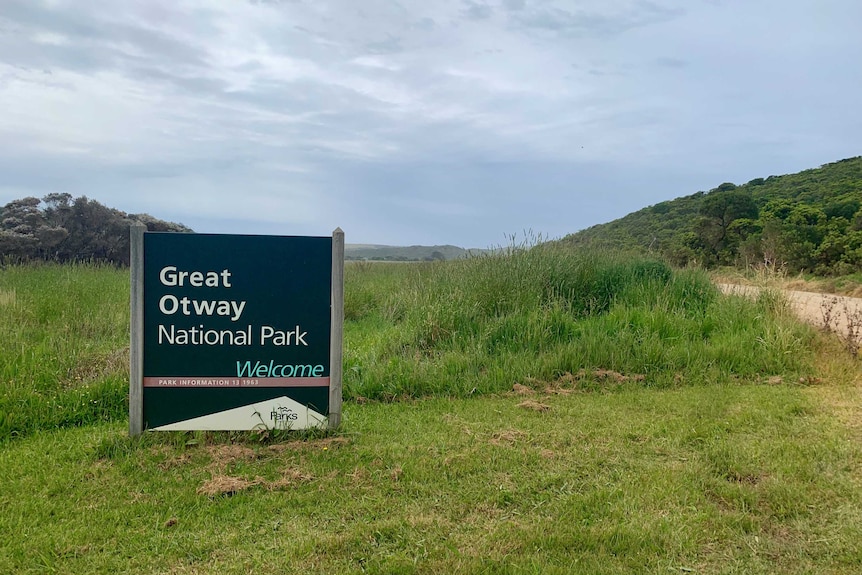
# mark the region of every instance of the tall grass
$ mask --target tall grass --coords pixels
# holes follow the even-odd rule
[[[809,342],[812,332],[788,316],[777,300],[766,297],[754,302],[719,295],[705,275],[692,271],[674,272],[659,260],[608,253],[516,246],[497,254],[457,261],[420,264],[348,264],[346,271],[345,394],[347,400],[365,398],[383,400],[432,396],[466,396],[510,391],[515,383],[541,387],[562,380],[570,387],[590,388],[608,385],[597,373],[616,372],[618,379],[632,377],[628,384],[657,387],[731,381],[735,378],[808,375],[812,358]],[[0,441],[40,429],[73,426],[127,418],[128,271],[87,264],[19,266],[0,269]]]
[[[77,264],[12,266],[0,269],[0,421],[0,440],[44,428],[79,425],[127,417],[128,331],[128,272],[101,265]]]
[[[731,380],[737,377],[795,376],[810,369],[812,357],[808,344],[812,332],[766,298],[754,302],[720,296],[705,274],[694,271],[673,271],[659,260],[609,253],[539,247],[530,249],[516,247],[499,254],[458,261],[394,267],[367,266],[350,270],[346,308],[354,324],[348,327],[346,379],[347,396],[384,399],[437,395],[462,396],[511,390],[514,383],[543,384],[580,372],[581,385],[589,385],[595,372],[616,371],[618,382],[629,376],[640,385],[664,387],[681,383],[706,383]],[[365,298],[350,299],[351,288],[358,293],[376,293],[373,305]],[[376,291],[371,286],[385,284],[391,289]]]

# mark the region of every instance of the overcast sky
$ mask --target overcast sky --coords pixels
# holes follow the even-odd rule
[[[526,230],[556,238],[652,204],[732,182],[802,170],[862,153],[862,2],[855,0],[265,0],[250,1],[180,0],[0,0],[0,206],[16,198],[62,192],[87,196],[111,207],[184,223],[199,232],[327,235],[339,225],[350,243],[497,245]]]

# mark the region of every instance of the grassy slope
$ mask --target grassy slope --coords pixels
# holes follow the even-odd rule
[[[126,573],[373,572],[651,573],[689,569],[704,573],[855,573],[862,569],[862,508],[858,365],[840,356],[809,329],[790,320],[773,297],[750,303],[705,291],[702,276],[668,276],[647,261],[548,259],[537,256],[426,266],[357,266],[348,270],[347,391],[349,398],[436,395],[443,397],[387,403],[346,403],[345,426],[338,436],[271,445],[241,434],[152,434],[137,442],[125,438],[124,409],[125,367],[109,358],[122,355],[126,337],[127,275],[111,269],[41,267],[0,270],[0,317],[4,326],[0,369],[6,436],[0,447],[0,532],[16,534],[0,543],[0,572]],[[594,375],[597,367],[647,377],[620,383]],[[600,290],[577,305],[566,285]],[[795,381],[799,375],[825,380],[817,387],[764,382]],[[559,377],[579,365],[588,369],[583,378]],[[515,382],[525,385],[521,395],[505,394]],[[659,282],[645,291],[644,273]],[[10,440],[10,416],[20,423]]]
[[[643,250],[662,252],[668,250],[680,234],[694,231],[704,193],[698,193],[659,203],[642,209],[608,223],[597,225],[568,236],[561,241],[568,244]],[[829,210],[846,203],[854,203],[858,209],[860,194],[862,190],[862,157],[855,157],[793,174],[774,176],[740,185],[738,189],[751,195],[759,208],[771,200],[782,199],[820,207]],[[849,216],[852,220],[852,210]]]

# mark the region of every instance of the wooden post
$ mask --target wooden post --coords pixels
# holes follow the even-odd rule
[[[129,395],[129,433],[133,438],[141,435],[143,431],[143,326],[144,280],[143,276],[144,260],[144,233],[147,229],[146,225],[135,221],[130,227],[130,348]]]
[[[344,303],[344,262],[345,236],[340,227],[334,230],[332,236],[332,285],[331,310],[330,374],[329,415],[328,421],[330,429],[335,429],[340,426],[342,415],[343,333]]]

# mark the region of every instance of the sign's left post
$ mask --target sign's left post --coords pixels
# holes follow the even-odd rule
[[[130,343],[129,398],[129,434],[133,437],[140,436],[143,432],[143,362],[144,270],[144,234],[148,228],[143,224],[136,222],[130,226]]]

